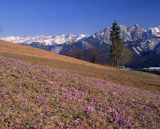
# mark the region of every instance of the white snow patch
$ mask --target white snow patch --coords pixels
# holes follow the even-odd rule
[[[133,49],[139,56],[140,54],[140,53],[134,46]]]
[[[142,48],[138,47],[137,48],[138,50],[142,52],[143,51]]]

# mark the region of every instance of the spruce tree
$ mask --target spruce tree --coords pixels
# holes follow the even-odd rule
[[[123,47],[122,40],[121,42],[120,35],[120,27],[119,27],[117,22],[115,21],[112,26],[110,34],[111,47],[110,50],[112,58],[112,65],[114,66],[118,66],[119,64],[119,59],[120,59]]]
[[[111,28],[110,36],[111,46],[110,51],[112,58],[112,65],[113,67],[117,67],[123,64],[124,63],[126,63],[129,59],[130,61],[131,54],[129,49],[124,46],[122,41],[120,37],[120,28],[117,22],[115,20]]]

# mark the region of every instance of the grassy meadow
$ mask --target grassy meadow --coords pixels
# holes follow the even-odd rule
[[[118,69],[107,66],[103,66],[82,61],[72,58],[64,56],[38,49],[24,46],[11,43],[4,41],[0,41],[0,55],[7,57],[13,58],[29,62],[30,63],[35,63],[40,65],[53,67],[58,68],[69,71],[69,72],[82,74],[82,75],[100,78],[122,84],[126,84],[130,86],[136,87],[147,90],[159,93],[160,91],[160,76],[143,72],[126,70],[122,69]]]
[[[4,129],[8,128],[12,129],[16,128],[20,129],[24,128],[33,129],[77,129],[98,129],[96,128],[105,129],[139,129],[143,128],[150,129],[156,129],[160,128],[160,76],[152,74],[141,72],[118,69],[113,68],[108,66],[104,66],[93,64],[68,57],[62,56],[42,50],[24,46],[2,41],[0,41],[0,117],[0,128]]]

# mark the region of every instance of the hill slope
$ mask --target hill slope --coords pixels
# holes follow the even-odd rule
[[[2,128],[50,128],[97,128],[160,128],[159,122],[160,104],[159,102],[160,98],[159,94],[155,94],[150,92],[124,85],[115,84],[104,80],[91,77],[87,77],[67,72],[46,66],[46,67],[12,59],[7,58],[0,56],[0,126]]]
[[[92,64],[67,57],[61,56],[55,54],[32,48],[0,41],[0,117],[0,128],[50,128],[48,129],[57,128],[113,128],[160,128],[160,121],[159,119],[160,113],[159,76],[138,72],[116,69]],[[123,81],[121,80],[123,76]]]
[[[24,46],[7,42],[5,41],[0,41],[0,55],[17,59],[29,62],[30,63],[34,63],[42,65],[45,65],[53,67],[62,69],[66,71],[66,70],[73,73],[78,73],[87,76],[91,77],[95,77],[123,84],[126,84],[130,86],[136,87],[155,92],[160,92],[160,77],[156,75],[140,72],[125,70],[113,69],[112,67],[104,66],[93,64],[87,62],[64,56],[61,56],[57,54],[52,53],[38,49]]]

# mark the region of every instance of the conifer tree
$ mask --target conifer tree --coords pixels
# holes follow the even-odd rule
[[[124,46],[122,41],[120,37],[120,27],[119,27],[117,22],[115,20],[111,28],[110,36],[111,46],[110,51],[112,58],[112,65],[113,67],[117,67],[123,64],[124,63],[125,63],[129,60],[131,56],[130,56],[131,54],[129,49]]]

